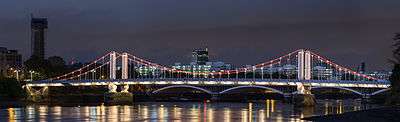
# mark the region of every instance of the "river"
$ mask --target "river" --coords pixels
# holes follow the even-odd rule
[[[294,108],[291,104],[276,100],[267,100],[258,102],[246,103],[224,102],[147,102],[140,102],[129,105],[105,106],[106,105],[90,106],[75,106],[71,107],[40,105],[28,105],[23,107],[13,108],[14,107],[0,109],[0,121],[101,121],[132,121],[155,122],[157,121],[166,122],[234,122],[239,121],[244,122],[283,121],[302,121],[300,118],[316,115],[339,114],[344,112],[361,110],[379,107],[378,105],[369,104],[365,104],[360,101],[361,100],[350,99],[346,100],[318,100],[317,106],[313,108]]]

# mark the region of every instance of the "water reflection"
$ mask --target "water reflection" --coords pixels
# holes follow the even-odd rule
[[[9,114],[8,115],[10,122],[15,122],[16,117],[15,113],[14,108],[9,108],[7,109]]]
[[[114,121],[140,121],[145,122],[156,121],[169,122],[167,121],[180,122],[184,121],[199,122],[217,122],[221,121],[226,122],[240,121],[245,122],[254,122],[275,121],[279,122],[286,121],[290,121],[297,122],[302,121],[300,118],[316,115],[339,114],[350,111],[362,110],[380,106],[364,104],[357,100],[319,100],[317,106],[313,108],[295,108],[289,104],[274,100],[266,100],[262,102],[240,103],[223,103],[201,102],[178,102],[162,103],[158,102],[152,103],[138,103],[128,106],[103,106],[105,105],[93,106],[63,107],[59,106],[30,105],[23,108],[9,108],[0,110],[0,121],[58,121],[62,120],[73,121],[91,121],[95,122]]]
[[[176,122],[181,122],[181,119],[180,118],[182,113],[181,112],[181,108],[178,108],[177,105],[174,105],[173,110],[173,118],[172,119]]]
[[[231,122],[231,112],[230,108],[224,108],[224,115],[223,113],[224,117],[224,122]]]

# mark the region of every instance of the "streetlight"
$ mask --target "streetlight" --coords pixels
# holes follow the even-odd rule
[[[264,67],[261,67],[261,79],[264,79]]]
[[[247,76],[247,68],[243,69],[245,70],[244,73],[244,78],[246,79],[247,78],[246,74]]]
[[[254,65],[253,68],[253,80],[257,79],[256,78],[256,73],[255,70],[256,72],[256,67]]]
[[[94,70],[91,70],[92,74],[92,79],[95,79],[95,76],[96,70],[92,69]]]
[[[30,75],[30,81],[33,81],[33,73],[34,73],[36,72],[31,70],[29,71]]]
[[[238,69],[235,70],[236,74],[236,78],[238,81],[239,76],[238,78],[239,73]]]
[[[16,78],[18,82],[19,80],[19,74],[20,70],[16,69],[14,71],[16,74]]]

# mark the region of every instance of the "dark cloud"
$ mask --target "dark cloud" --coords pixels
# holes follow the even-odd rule
[[[170,64],[174,62],[188,62],[190,58],[190,53],[192,49],[206,46],[210,48],[213,60],[221,60],[235,64],[252,64],[264,61],[299,48],[307,48],[312,49],[334,60],[340,64],[354,67],[362,61],[366,61],[370,69],[388,69],[390,65],[386,62],[390,55],[391,38],[395,32],[400,32],[399,0],[378,1],[374,0],[338,0],[332,1],[310,0],[286,0],[272,1],[260,0],[244,1],[205,0],[201,1],[183,0],[168,0],[134,1],[130,0],[120,1],[96,0],[38,0],[34,1],[28,0],[11,0],[0,2],[0,45],[21,50],[25,57],[30,55],[29,14],[33,13],[37,16],[49,17],[49,26],[47,44],[47,55],[60,55],[69,60],[73,58],[84,60],[89,60],[111,50],[127,51],[163,64]]]

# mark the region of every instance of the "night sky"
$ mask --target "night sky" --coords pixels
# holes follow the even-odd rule
[[[175,62],[188,63],[191,59],[191,52],[194,48],[209,47],[212,61],[222,61],[236,65],[253,64],[262,62],[295,50],[301,48],[311,49],[329,58],[342,65],[353,68],[363,61],[367,62],[367,70],[390,70],[388,60],[391,56],[392,38],[395,32],[400,32],[400,0],[225,0],[120,0],[116,1],[108,0],[0,0],[0,46],[20,50],[25,59],[30,55],[30,12],[39,17],[48,17],[49,25],[46,44],[46,56],[58,55],[64,57],[67,61],[74,59],[85,61],[89,61],[111,50],[124,51],[137,55],[161,64],[169,65]]]

